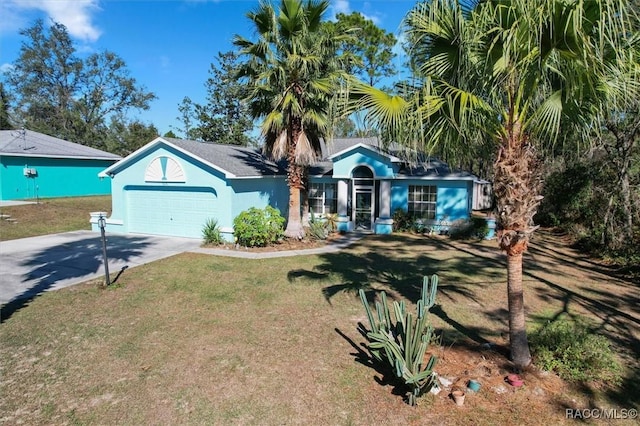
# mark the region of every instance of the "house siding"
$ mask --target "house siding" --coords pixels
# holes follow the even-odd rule
[[[112,213],[107,222],[107,230],[113,232],[132,232],[130,220],[132,207],[127,205],[131,198],[131,191],[188,192],[214,194],[218,204],[216,211],[212,211],[211,216],[217,218],[221,227],[231,226],[230,213],[224,214],[229,210],[232,203],[232,191],[221,172],[198,162],[188,155],[164,145],[159,145],[134,162],[130,163],[113,177],[111,182],[112,190]],[[167,182],[145,181],[145,175],[150,164],[158,157],[166,157],[175,161],[182,169],[184,177],[183,182]],[[167,223],[164,228],[159,223],[150,228],[154,234],[173,235],[171,223]],[[201,228],[204,222],[197,230],[193,224],[188,234],[182,235],[196,238],[201,237]],[[179,202],[179,198],[174,197],[173,202]]]
[[[363,147],[359,147],[334,159],[333,178],[351,178],[351,172],[355,167],[365,165],[372,169],[376,178],[393,178],[397,170],[397,166],[390,163],[382,156],[370,150]]]
[[[469,218],[469,184],[465,181],[424,180],[408,180],[396,181],[392,184],[391,193],[391,207],[392,213],[399,208],[407,212],[408,206],[408,190],[410,185],[433,185],[437,187],[436,220],[450,220],[465,219]]]
[[[26,157],[17,156],[0,156],[0,200],[15,200],[74,196],[109,195],[111,187],[109,179],[99,178],[98,173],[113,164],[116,160],[73,159],[67,158]],[[36,169],[36,175],[31,178],[24,175],[24,168]]]

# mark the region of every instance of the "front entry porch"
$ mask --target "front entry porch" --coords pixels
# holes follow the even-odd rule
[[[391,181],[387,179],[376,179],[372,170],[366,166],[358,166],[351,172],[351,179],[339,179],[338,184],[338,232],[368,231],[378,234],[391,234],[393,221],[390,216],[391,204],[390,190],[391,186]]]

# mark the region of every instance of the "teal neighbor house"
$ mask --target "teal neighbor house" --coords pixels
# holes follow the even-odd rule
[[[0,201],[58,197],[98,195],[108,195],[111,189],[110,180],[98,178],[98,173],[122,158],[110,153],[43,134],[23,129],[24,130],[0,130]]]
[[[226,240],[233,241],[233,218],[250,207],[264,208],[268,205],[277,208],[287,217],[288,193],[285,164],[269,161],[258,149],[160,137],[102,171],[98,176],[112,179],[112,212],[105,222],[109,232],[150,234],[201,238],[203,226],[208,219],[216,218]],[[428,222],[469,218],[474,205],[474,186],[481,182],[471,173],[453,171],[444,163],[429,157],[414,166],[404,161],[391,149],[383,149],[376,138],[334,139],[324,147],[322,161],[311,167],[309,182],[309,206],[315,215],[336,214],[340,231],[364,230],[377,233],[391,233],[393,212],[400,208]],[[91,220],[96,231],[99,213],[95,213]]]

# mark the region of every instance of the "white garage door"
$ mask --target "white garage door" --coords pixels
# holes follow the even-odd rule
[[[198,238],[202,238],[202,229],[208,218],[217,218],[217,197],[211,188],[193,188],[187,191],[183,190],[176,191],[163,189],[126,190],[127,218],[127,227],[129,232]]]

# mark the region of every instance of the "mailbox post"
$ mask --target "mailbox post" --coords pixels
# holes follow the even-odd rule
[[[98,224],[100,228],[101,233],[103,257],[105,273],[105,286],[109,287],[110,283],[110,278],[109,273],[107,253],[106,242],[105,230],[106,224],[106,218],[101,214],[98,219]]]

